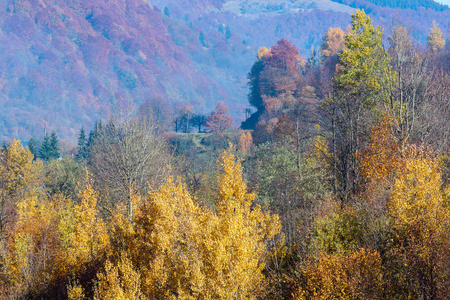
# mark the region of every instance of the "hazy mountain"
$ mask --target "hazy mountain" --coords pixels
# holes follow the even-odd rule
[[[350,22],[350,14],[357,7],[365,8],[377,24],[382,24],[388,34],[392,24],[401,24],[410,28],[419,41],[425,41],[433,19],[446,31],[450,17],[449,9],[441,11],[430,8],[403,9],[378,6],[367,1],[293,0],[240,1],[236,0],[157,0],[153,1],[141,0],[10,0],[0,3],[0,129],[2,139],[16,137],[28,140],[32,134],[42,137],[44,129],[55,130],[64,139],[74,141],[81,126],[89,127],[99,118],[108,119],[111,115],[128,116],[146,99],[160,97],[173,106],[190,104],[195,112],[209,113],[219,101],[225,102],[238,123],[243,117],[242,111],[247,105],[247,73],[254,62],[258,47],[271,46],[279,39],[286,38],[298,47],[304,56],[308,56],[313,45],[317,50],[326,29],[339,26],[345,29]]]

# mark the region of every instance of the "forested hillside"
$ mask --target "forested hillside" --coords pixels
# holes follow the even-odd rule
[[[351,0],[332,0],[335,2],[346,4],[352,7],[359,8],[363,5],[367,3],[371,3],[382,7],[386,7],[406,9],[417,9],[421,7],[428,9],[432,9],[438,11],[442,11],[450,9],[447,5],[440,4],[432,0],[361,0],[357,1]]]
[[[432,21],[425,45],[418,42],[407,28],[397,25],[387,34],[362,10],[358,10],[349,17],[350,28],[330,27],[323,34],[317,49],[306,59],[292,42],[283,39],[259,48],[248,70],[248,105],[253,107],[240,129],[234,126],[227,104],[218,101],[210,114],[196,113],[188,104],[171,112],[161,99],[145,100],[135,114],[125,114],[127,107],[121,106],[122,114],[107,121],[100,120],[79,130],[76,149],[68,153],[56,132],[22,142],[17,139],[4,143],[0,150],[0,299],[15,299],[296,299],[448,299],[450,287],[450,47],[439,24]]]
[[[259,47],[272,45],[283,37],[293,43],[304,57],[310,56],[312,46],[318,51],[324,32],[330,27],[347,28],[352,7],[327,0],[265,1],[201,1],[137,0],[93,1],[7,0],[0,4],[0,112],[0,133],[3,140],[16,137],[28,141],[33,135],[42,139],[45,131],[55,131],[62,139],[74,144],[77,133],[82,126],[93,126],[97,119],[121,118],[136,114],[143,102],[158,100],[167,111],[175,112],[189,106],[195,114],[209,114],[220,101],[226,104],[237,125],[243,120],[248,89],[246,77]],[[450,11],[439,12],[429,9],[407,10],[384,8],[369,3],[362,5],[374,19],[375,24],[398,23],[410,29],[415,38],[424,44],[433,20],[446,32]]]

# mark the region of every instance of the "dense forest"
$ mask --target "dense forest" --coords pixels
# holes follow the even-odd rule
[[[262,45],[271,46],[284,37],[297,47],[302,57],[309,57],[311,48],[319,50],[324,32],[331,27],[347,28],[350,22],[350,15],[356,8],[364,8],[376,25],[384,24],[387,38],[396,24],[411,30],[411,36],[425,44],[433,19],[446,34],[450,16],[450,10],[439,11],[422,7],[411,9],[383,7],[364,1],[341,4],[327,0],[247,0],[41,0],[2,0],[0,4],[0,140],[13,139],[29,140],[33,135],[42,138],[45,131],[56,133],[62,141],[75,144],[80,127],[91,128],[99,118],[105,121],[117,114],[137,110],[146,101],[165,101],[164,106],[174,112],[187,105],[191,106],[196,114],[209,114],[219,102],[224,102],[237,125],[243,120],[247,102],[247,73],[252,66],[255,54]]]
[[[449,10],[450,8],[446,5],[438,3],[432,0],[332,0],[339,3],[347,4],[353,7],[358,7],[366,2],[371,3],[384,7],[398,8],[405,9],[417,9],[421,7],[434,10],[439,11]]]
[[[320,47],[305,59],[289,40],[281,39],[270,47],[261,47],[248,73],[249,103],[253,108],[239,129],[235,128],[226,104],[218,103],[210,114],[200,114],[187,104],[174,111],[157,99],[145,100],[135,112],[119,111],[106,122],[98,120],[93,128],[79,130],[76,151],[67,150],[55,132],[23,142],[16,139],[3,143],[0,155],[0,298],[9,299],[447,299],[450,292],[450,46],[437,22],[431,24],[426,47],[416,41],[406,27],[396,26],[387,38],[362,9],[351,15],[351,26],[346,29],[333,27],[324,32]]]

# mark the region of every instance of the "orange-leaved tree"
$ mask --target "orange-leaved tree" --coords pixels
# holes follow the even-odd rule
[[[324,254],[316,263],[309,266],[302,271],[302,276],[301,285],[295,299],[301,300],[306,299],[310,300],[341,299],[383,299],[381,258],[378,252],[361,249],[357,249],[347,255]]]
[[[206,123],[206,127],[210,129],[211,131],[215,131],[222,132],[229,129],[233,126],[233,122],[231,117],[228,114],[228,109],[226,105],[220,102],[219,102],[216,107],[216,111],[212,112],[208,117]]]

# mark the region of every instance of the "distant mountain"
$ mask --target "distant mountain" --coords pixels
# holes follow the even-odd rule
[[[388,35],[393,23],[410,27],[418,41],[425,41],[433,19],[446,31],[450,17],[450,11],[429,8],[405,9],[378,6],[367,1],[351,0],[333,1],[327,0],[155,0],[150,2],[146,0],[9,0],[0,2],[0,139],[17,138],[27,140],[33,135],[42,137],[44,130],[54,130],[64,139],[74,142],[81,126],[89,127],[99,118],[107,119],[112,115],[129,115],[145,100],[158,97],[174,108],[178,105],[190,105],[195,112],[209,113],[220,100],[226,103],[237,124],[242,120],[244,109],[247,105],[247,74],[255,60],[259,46],[273,46],[281,37],[289,40],[300,49],[301,54],[308,57],[311,47],[318,48],[327,29],[338,26],[345,29],[351,21],[350,14],[357,7],[365,8],[377,24],[383,25]]]
[[[449,6],[442,4],[436,2],[432,0],[332,0],[332,1],[343,4],[348,5],[352,7],[358,7],[366,5],[367,3],[371,3],[378,6],[385,7],[407,9],[411,9],[415,10],[421,7],[438,11],[450,10]]]

